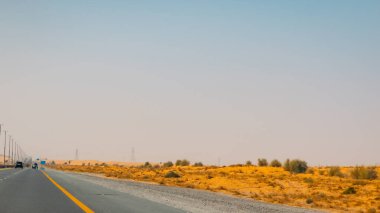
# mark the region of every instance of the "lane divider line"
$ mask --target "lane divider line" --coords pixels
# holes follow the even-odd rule
[[[50,177],[45,171],[41,171],[55,186],[59,189],[70,199],[79,207],[86,213],[94,213],[94,211],[92,210],[80,201],[64,188],[61,186]]]

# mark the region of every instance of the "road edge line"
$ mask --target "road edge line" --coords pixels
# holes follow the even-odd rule
[[[45,171],[41,171],[48,179],[49,180],[59,189],[71,200],[86,213],[96,213],[88,207],[83,203],[80,201],[64,188],[61,186],[48,175]]]

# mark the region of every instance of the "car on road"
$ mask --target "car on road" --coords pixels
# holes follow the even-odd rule
[[[17,161],[15,167],[16,168],[23,168],[23,162]]]
[[[32,169],[38,169],[38,164],[37,163],[33,163],[32,165]]]

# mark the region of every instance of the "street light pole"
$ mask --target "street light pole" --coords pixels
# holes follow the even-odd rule
[[[19,160],[18,150],[18,146],[19,146],[16,142],[16,151],[15,149],[16,153],[16,160],[19,161],[20,159]]]
[[[10,163],[10,157],[11,143],[12,142],[11,139],[13,137],[9,136],[8,144],[9,144],[8,148],[9,146],[8,151],[8,166]]]
[[[14,163],[13,153],[14,145],[14,140],[12,137],[12,141],[11,154],[11,160],[13,166]]]
[[[16,159],[16,149],[17,141],[15,141],[13,145],[12,153],[13,161],[13,165],[15,163]]]
[[[16,147],[17,143],[15,140],[13,150],[13,162],[15,165],[16,159]]]
[[[3,158],[4,162],[3,160],[4,166],[5,168],[5,160],[6,156],[5,158],[6,154],[6,145],[7,139],[6,141],[7,137],[7,131],[3,131],[5,132],[5,135],[4,140],[5,138],[4,145],[4,151],[3,155],[4,153]]]

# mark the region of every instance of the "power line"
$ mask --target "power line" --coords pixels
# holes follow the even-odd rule
[[[3,158],[3,167],[11,166],[17,162],[18,161],[24,162],[25,161],[30,161],[31,158],[24,152],[13,136],[9,135],[9,131],[5,130],[3,124],[0,124],[0,136],[3,136],[1,135],[4,131],[4,137]],[[7,151],[7,147],[8,149],[8,154]]]

